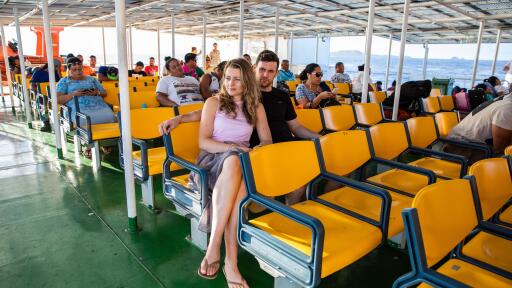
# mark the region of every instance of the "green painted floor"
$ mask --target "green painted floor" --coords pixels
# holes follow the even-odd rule
[[[79,166],[75,165],[71,142],[64,160],[57,160],[53,134],[30,130],[20,116],[14,116],[8,108],[0,108],[0,284],[4,287],[227,287],[222,273],[216,280],[208,281],[198,277],[196,272],[203,254],[185,239],[189,232],[189,220],[173,213],[173,206],[163,197],[160,178],[155,179],[155,190],[157,205],[163,212],[159,214],[153,214],[138,204],[138,221],[143,231],[136,234],[125,233],[127,222],[123,174],[119,167],[116,150],[110,155],[103,158],[102,166],[96,173],[91,169],[89,160],[82,158]],[[407,255],[385,245],[343,271],[322,280],[321,287],[389,287],[396,278],[410,270]],[[272,278],[258,267],[256,260],[248,253],[240,252],[240,270],[252,287],[273,287]],[[136,184],[138,201],[140,199],[140,186]]]

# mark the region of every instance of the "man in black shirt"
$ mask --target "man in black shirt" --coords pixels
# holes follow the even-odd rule
[[[136,64],[134,69],[132,70],[128,70],[128,76],[131,77],[137,76],[142,77],[147,76],[146,72],[142,69],[144,69],[144,65],[143,62],[139,61]]]

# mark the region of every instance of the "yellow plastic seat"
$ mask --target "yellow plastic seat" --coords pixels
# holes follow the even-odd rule
[[[502,212],[499,216],[499,220],[505,223],[512,224],[512,206],[510,206]]]
[[[437,175],[453,179],[460,178],[461,170],[461,164],[430,157],[425,157],[417,160],[407,164],[427,169],[433,171]]]
[[[286,84],[289,88],[289,93],[292,95],[294,95],[296,90],[297,85],[298,87],[299,82],[297,81],[286,81]]]
[[[384,91],[377,91],[373,92],[370,92],[370,101],[371,103],[375,103],[379,104],[383,102],[387,97],[386,92]]]
[[[430,97],[436,97],[441,96],[441,89],[437,88],[432,88],[430,93]]]
[[[351,129],[356,123],[354,113],[351,105],[341,105],[339,106],[332,106],[324,108],[321,111],[324,121],[326,129],[333,131],[342,131]]]
[[[435,97],[432,96],[422,99],[423,103],[424,112],[429,113],[436,113],[440,112],[441,109],[438,97]]]
[[[438,96],[439,99],[440,107],[442,111],[453,111],[455,107],[453,97],[449,95]]]
[[[349,95],[351,94],[351,90],[350,83],[334,83],[334,87],[338,89],[337,95]]]
[[[92,136],[93,141],[102,140],[106,139],[119,138],[120,136],[119,124],[117,123],[108,123],[104,124],[95,124],[91,126],[91,130]]]
[[[461,282],[471,287],[483,287],[504,288],[512,286],[512,280],[503,277],[458,259],[450,259],[437,270],[437,272]],[[423,287],[433,287],[427,284],[422,284],[417,287],[425,288]]]
[[[463,254],[475,259],[510,272],[512,271],[512,252],[512,241],[494,235],[486,232],[480,232],[466,244],[465,244],[462,250]]]
[[[453,112],[439,112],[441,113],[436,113],[434,117],[438,130],[440,137],[445,138],[448,136],[451,131],[459,122],[458,118],[457,113]]]
[[[156,147],[158,148],[153,148],[148,150],[148,169],[149,167],[148,173],[150,176],[157,175],[162,173],[163,163],[166,157],[165,147]],[[134,151],[133,153],[133,157],[134,161],[142,162],[141,161],[141,152],[140,150],[138,151]]]
[[[504,154],[507,155],[512,155],[512,145],[507,146],[504,150]]]
[[[328,86],[331,91],[334,89],[334,86],[332,82],[328,80],[326,80],[324,81],[327,86]]]
[[[156,98],[156,93],[153,91],[143,91],[139,92],[131,92],[129,93],[130,103],[130,109],[147,108],[152,108],[157,107],[160,105]]]
[[[299,121],[301,125],[314,132],[320,133],[323,129],[322,121],[321,119],[320,110],[316,109],[301,109],[295,111],[297,115],[297,120]]]
[[[362,125],[371,126],[380,123],[383,119],[382,110],[380,104],[374,103],[357,103],[353,105],[356,115],[357,123]]]
[[[179,106],[177,108],[178,110],[177,115],[181,115],[198,110],[201,110],[203,107],[204,103],[193,103],[191,104]]]
[[[409,193],[414,195],[418,192],[423,188],[428,185],[428,180],[425,176],[398,169],[392,169],[368,178],[367,179],[368,181],[397,189],[401,191]]]
[[[322,257],[322,267],[321,278],[325,277],[349,265],[364,256],[380,244],[382,236],[379,229],[366,223],[313,201],[307,201],[290,206],[291,208],[312,216],[316,218],[322,222],[325,231],[324,246]],[[282,241],[309,256],[311,252],[311,241],[312,237],[311,230],[275,212],[250,220],[250,223],[258,227],[272,236]]]

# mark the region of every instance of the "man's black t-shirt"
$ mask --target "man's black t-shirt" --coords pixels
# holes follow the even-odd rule
[[[143,77],[147,76],[146,72],[142,70],[143,71],[136,72],[133,70],[128,70],[128,76],[131,77],[133,76],[131,75],[138,75]]]
[[[286,121],[291,121],[297,117],[291,100],[287,93],[276,88],[272,88],[272,91],[268,92],[262,91],[262,100],[261,100],[265,110],[267,119],[272,137],[273,143],[291,141],[294,139]],[[250,143],[251,143],[251,147],[258,145],[259,141],[256,129],[252,135]]]

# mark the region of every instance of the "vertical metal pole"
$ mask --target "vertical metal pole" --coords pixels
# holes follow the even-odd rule
[[[202,60],[202,64],[205,70],[206,70],[206,54],[207,56],[206,47],[206,28],[207,18],[206,14],[207,13],[203,14],[203,30],[202,47],[203,53]]]
[[[129,47],[130,55],[130,64],[129,69],[133,69],[134,64],[133,53],[133,39],[132,26],[129,26],[129,34],[130,42],[129,40],[130,49]]]
[[[365,53],[364,70],[364,74],[362,88],[362,97],[361,99],[362,103],[366,103],[368,100],[368,91],[369,77],[371,65],[371,52],[373,32],[375,0],[370,0],[369,5],[368,22],[366,32],[366,42]]]
[[[406,41],[406,37],[408,24],[408,17],[410,0],[405,0],[404,4],[403,17],[401,36],[399,61],[395,92],[394,103],[393,107],[392,120],[396,121],[398,116],[398,112],[400,95],[400,91],[402,79],[403,66],[404,58],[404,54]]]
[[[315,63],[319,64],[318,63],[318,59],[319,45],[319,34],[317,34],[316,38],[315,53]]]
[[[107,66],[106,49],[105,40],[105,31],[103,25],[102,27],[102,36],[103,58],[103,62],[104,66]]]
[[[477,72],[479,59],[481,46],[483,32],[484,26],[484,21],[480,21],[480,25],[478,35],[477,47],[474,64],[473,63],[473,68],[471,84],[471,88],[475,86]]]
[[[58,157],[60,159],[64,159],[62,149],[59,123],[58,112],[57,95],[56,88],[55,71],[53,51],[53,45],[51,35],[51,31],[49,15],[48,10],[48,0],[42,0],[42,6],[43,18],[44,30],[46,42],[46,51],[48,62],[48,68],[52,109],[53,122],[54,128],[56,145]]]
[[[276,7],[275,20],[275,53],[278,54],[278,50],[279,32],[279,7]]]
[[[294,42],[293,32],[290,32],[290,53],[289,57],[290,69],[290,71],[293,63],[293,40]]]
[[[13,7],[13,12],[15,20],[16,30],[18,41],[18,53],[20,60],[20,65],[22,78],[22,82],[24,102],[26,118],[29,128],[32,128],[32,118],[30,106],[30,101],[28,93],[27,80],[25,68],[25,65],[23,49],[20,26],[18,15],[18,9]]]
[[[426,76],[428,62],[428,58],[429,50],[428,43],[425,43],[423,44],[425,52],[424,56],[423,67],[423,79],[424,81],[427,77]]]
[[[138,231],[137,224],[136,200],[135,195],[132,152],[131,122],[130,115],[130,106],[128,88],[127,60],[126,37],[125,0],[116,0],[115,5],[118,52],[119,74],[119,83],[121,118],[122,140],[123,146],[125,182],[127,203],[128,221],[128,232],[134,232]]]
[[[15,106],[13,92],[12,83],[12,79],[10,71],[10,66],[8,61],[7,42],[5,36],[4,30],[4,26],[0,24],[0,30],[2,42],[2,48],[4,57],[4,61],[6,69],[6,73],[8,84],[11,101],[11,103],[12,113],[15,114]]]
[[[243,54],[244,48],[244,0],[241,0],[240,3],[240,15],[239,34],[239,57],[242,57],[244,53]]]
[[[389,84],[389,74],[391,58],[392,44],[392,40],[393,34],[391,33],[390,32],[389,37],[388,51],[387,64],[385,80],[385,89],[387,89]]]
[[[5,108],[5,100],[4,96],[2,75],[1,68],[0,71],[0,97],[2,98],[2,102],[4,105]],[[4,57],[4,63],[8,63],[8,57]],[[7,64],[5,65],[6,69],[6,73],[10,73],[8,71],[8,66]]]
[[[171,33],[172,47],[172,57],[174,58],[176,57],[175,50],[175,19],[175,15],[173,14],[171,14],[171,25],[172,29]]]
[[[495,74],[496,64],[498,56],[500,45],[502,33],[502,29],[499,29],[497,34],[496,45],[493,61],[492,65],[491,74],[492,75],[494,76]]]
[[[157,48],[158,66],[158,76],[161,77],[161,53],[160,36],[160,27],[157,27]]]

